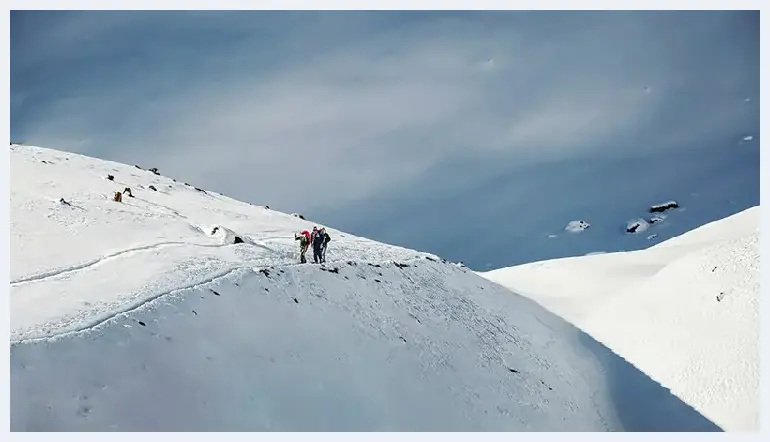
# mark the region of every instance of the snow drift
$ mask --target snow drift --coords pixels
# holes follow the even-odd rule
[[[401,430],[716,430],[720,429],[642,373],[556,315],[463,267],[431,255],[352,236],[326,227],[332,237],[326,265],[298,265],[293,232],[314,225],[308,221],[177,182],[157,172],[44,148],[11,146],[11,429],[16,430],[179,430]],[[135,196],[112,202],[111,193],[129,185]],[[656,405],[646,410],[631,405],[631,397]]]
[[[759,420],[759,207],[754,207],[731,217],[712,223],[644,250],[545,261],[487,272],[482,275],[532,299],[568,320],[642,370],[726,430],[758,430]]]

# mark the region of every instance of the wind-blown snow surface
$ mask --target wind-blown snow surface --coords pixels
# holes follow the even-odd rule
[[[571,322],[642,370],[726,430],[758,430],[759,424],[759,206],[722,220],[716,221],[642,251],[613,253],[585,257],[559,259],[495,270],[482,275],[532,299]]]
[[[460,266],[447,263],[437,257],[328,230],[332,236],[327,265],[296,264],[294,232],[313,223],[192,187],[138,168],[43,148],[11,146],[11,429],[16,430],[701,430],[720,430],[659,385],[557,316]],[[641,410],[628,404],[628,397],[640,398],[657,406]],[[134,196],[112,201],[112,193],[130,186]],[[631,387],[619,391],[618,378]]]

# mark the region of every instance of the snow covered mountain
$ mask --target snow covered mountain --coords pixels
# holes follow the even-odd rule
[[[759,382],[759,261],[759,205],[732,216],[709,224],[641,251],[613,253],[538,262],[496,270],[480,274],[530,298],[574,324],[659,382],[727,431],[759,430],[760,387]]]
[[[39,147],[10,146],[11,172],[11,388],[11,430],[659,430],[720,431],[717,426],[612,352],[548,310],[464,268],[428,254],[358,238],[329,228],[332,239],[326,265],[298,264],[293,233],[314,223],[165,178],[161,171],[120,164]]]

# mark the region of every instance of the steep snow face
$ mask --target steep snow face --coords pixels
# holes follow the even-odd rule
[[[486,277],[531,298],[571,322],[642,370],[726,430],[757,430],[759,421],[759,207],[755,207],[661,243],[647,250],[546,261],[481,273]]]

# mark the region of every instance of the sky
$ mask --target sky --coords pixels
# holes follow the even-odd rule
[[[11,11],[11,139],[157,169],[163,174],[240,199],[305,216],[347,232],[435,253],[482,270],[539,259],[649,246],[646,236],[623,234],[624,225],[659,200],[677,199],[686,210],[671,215],[658,234],[670,236],[759,203],[759,12],[745,11],[510,11],[506,12],[172,11],[165,12]],[[586,219],[593,227],[577,235],[565,235],[564,226],[573,219]]]

